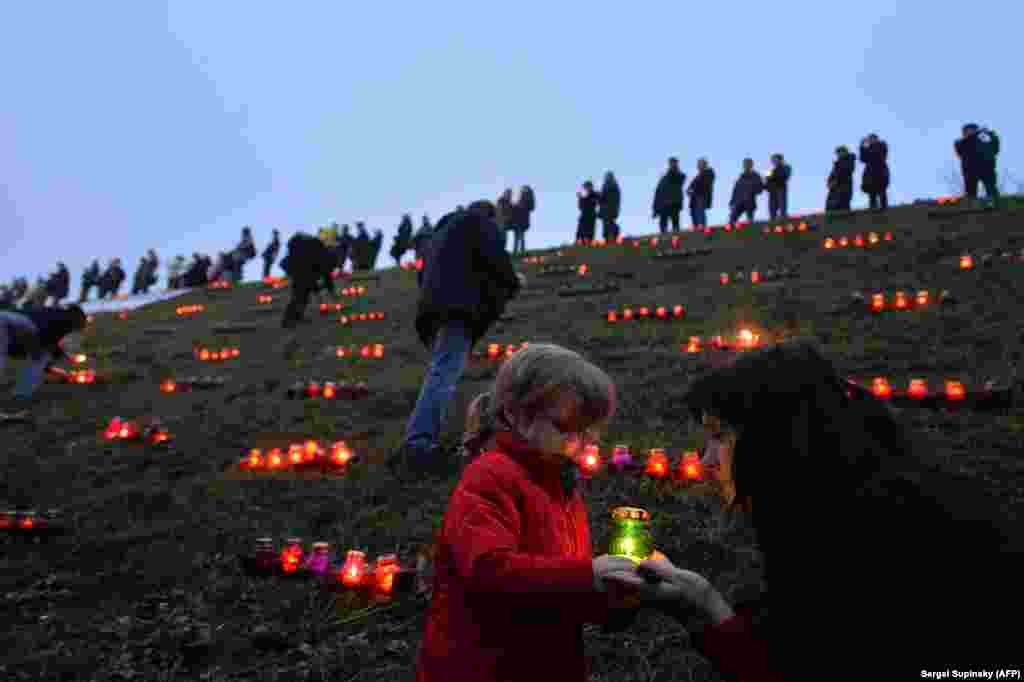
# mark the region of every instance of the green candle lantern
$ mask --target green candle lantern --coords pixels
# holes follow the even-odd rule
[[[653,538],[650,531],[650,513],[643,509],[630,507],[619,507],[612,510],[612,534],[609,553],[613,555],[624,556],[638,562],[650,558],[654,552]]]

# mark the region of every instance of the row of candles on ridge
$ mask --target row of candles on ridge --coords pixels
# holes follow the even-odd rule
[[[311,552],[306,555],[301,538],[287,538],[283,548],[279,551],[272,538],[258,538],[256,542],[255,551],[251,561],[254,572],[266,575],[307,576],[321,579],[326,587],[338,586],[342,588],[368,590],[378,599],[385,601],[391,597],[411,592],[415,585],[416,571],[404,568],[400,564],[396,554],[387,554],[379,556],[371,567],[364,551],[349,549],[340,565],[331,560],[331,548],[328,542],[321,541],[312,543]]]
[[[841,236],[837,238],[829,237],[824,240],[823,247],[827,250],[831,250],[837,248],[845,248],[851,245],[858,247],[873,246],[877,245],[882,241],[891,242],[893,237],[891,232],[886,232],[880,237],[876,232],[869,232],[866,237],[861,234],[856,234],[851,238],[847,236]]]
[[[44,532],[48,530],[55,530],[60,523],[54,523],[58,515],[58,510],[51,510],[43,515],[34,510],[9,510],[0,512],[0,530],[26,533],[31,532]]]
[[[147,426],[142,426],[136,421],[123,419],[119,417],[113,417],[103,434],[104,439],[110,441],[145,441],[153,445],[159,445],[168,443],[172,440],[172,436],[157,420]]]
[[[344,468],[357,460],[351,448],[343,441],[336,441],[326,445],[314,440],[308,440],[303,443],[292,443],[286,448],[272,448],[265,452],[259,448],[253,448],[239,463],[239,469],[250,471],[279,471],[291,468],[323,467]]]
[[[889,303],[884,293],[873,293],[868,307],[873,312],[882,312],[886,310],[909,311],[909,310],[926,308],[934,301],[941,305],[955,303],[956,299],[949,290],[942,290],[936,299],[932,298],[930,291],[926,290],[920,290],[915,294],[897,290]],[[853,295],[854,302],[860,304],[866,302],[863,294],[856,291]]]

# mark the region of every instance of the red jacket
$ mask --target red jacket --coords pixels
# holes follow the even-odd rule
[[[607,596],[594,590],[590,533],[585,506],[578,490],[567,496],[562,489],[558,465],[548,463],[509,433],[499,432],[496,450],[484,453],[468,465],[448,504],[436,552],[432,602],[429,609],[417,667],[418,682],[501,682],[551,680],[562,682],[586,682],[588,675],[582,640],[583,622],[605,623],[611,614]]]

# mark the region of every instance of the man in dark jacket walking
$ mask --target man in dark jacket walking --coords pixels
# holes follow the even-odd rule
[[[686,175],[680,171],[677,157],[671,157],[668,162],[669,168],[660,180],[656,188],[652,205],[652,218],[659,218],[659,232],[666,233],[668,222],[671,221],[673,231],[678,232],[680,228],[679,219],[684,204],[683,199],[683,189],[686,179]]]
[[[1000,201],[996,171],[1000,142],[999,138],[995,131],[972,123],[964,126],[962,130],[963,136],[955,142],[954,149],[961,162],[966,195],[971,203],[977,201],[979,181],[984,185],[987,196],[991,199],[994,208],[998,208]]]
[[[698,173],[691,182],[687,190],[690,197],[690,208],[692,224],[694,230],[707,227],[707,221],[706,212],[712,207],[713,191],[715,176],[706,159],[700,158],[697,162]]]
[[[617,240],[619,233],[618,221],[621,207],[621,191],[613,172],[607,171],[600,194],[600,204],[598,217],[602,220],[603,230],[602,236],[606,243],[612,244]]]
[[[331,274],[336,266],[336,257],[320,239],[309,234],[298,232],[290,239],[287,245],[288,252],[280,265],[291,280],[292,295],[283,315],[282,328],[294,328],[304,317],[311,295],[320,289],[325,288],[333,295],[335,291]]]
[[[869,205],[872,210],[886,210],[888,206],[887,199],[887,191],[890,179],[887,161],[888,148],[887,143],[881,140],[877,134],[872,133],[862,140],[859,151],[860,159],[865,165],[862,177],[862,191],[869,195]]]
[[[280,248],[280,235],[278,229],[273,229],[272,240],[262,253],[262,257],[264,265],[263,272],[263,279],[268,278],[278,255]]]
[[[748,158],[743,160],[743,172],[736,181],[730,202],[730,224],[735,224],[740,216],[745,213],[749,221],[753,223],[756,210],[756,198],[764,189],[764,183],[760,175],[754,169],[753,159]]]
[[[431,363],[414,410],[408,423],[403,446],[388,460],[389,469],[399,478],[409,480],[433,473],[443,475],[452,472],[452,466],[438,451],[438,441],[448,408],[472,347],[501,315],[507,302],[518,293],[523,279],[514,269],[511,259],[504,247],[504,235],[495,223],[496,211],[493,203],[485,200],[474,203],[465,212],[448,215],[435,229],[426,260],[415,325],[421,340],[432,352]]]
[[[826,211],[849,211],[853,192],[853,177],[855,172],[857,157],[844,144],[836,148],[836,158],[831,172],[827,180],[828,194],[826,201]]]
[[[765,187],[769,194],[770,220],[786,219],[788,213],[788,182],[791,175],[791,167],[785,163],[782,154],[773,154],[771,158],[772,167],[769,171],[765,180]]]

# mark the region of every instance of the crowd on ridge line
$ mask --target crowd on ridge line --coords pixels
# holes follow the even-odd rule
[[[886,210],[890,180],[887,143],[873,132],[861,140],[858,157],[843,144],[836,148],[834,165],[827,179],[826,212],[850,210],[857,160],[865,165],[860,188],[868,195],[870,209]],[[660,232],[680,231],[680,215],[684,208],[684,193],[689,198],[692,229],[707,228],[707,211],[712,208],[715,173],[705,157],[697,160],[697,172],[687,185],[677,157],[670,157],[667,170],[656,185],[652,205],[652,219],[658,220]],[[788,218],[788,188],[793,169],[779,152],[770,156],[771,167],[763,176],[754,169],[754,159],[744,159],[741,173],[735,182],[729,203],[729,224],[744,216],[753,223],[758,206],[757,197],[768,192],[770,220]],[[997,208],[1000,199],[996,172],[1000,141],[996,131],[971,123],[962,127],[962,136],[954,142],[954,152],[960,163],[967,201],[977,200],[979,183]],[[180,254],[168,264],[168,289],[197,286],[221,279],[241,281],[244,265],[257,255],[250,228],[246,226],[236,248],[219,254],[216,264],[206,255],[195,253],[190,264]],[[600,218],[605,243],[619,238],[622,191],[613,172],[607,171],[600,192],[588,179],[577,194],[579,214],[575,242],[594,242],[597,222]],[[495,203],[497,224],[507,237],[513,234],[512,254],[525,253],[525,236],[536,208],[535,192],[525,184],[514,201],[512,189],[506,189]],[[340,230],[336,221],[318,233],[330,249],[341,249],[352,258],[353,270],[373,270],[384,237],[380,229],[371,238],[362,222],[356,223],[358,234],[352,237],[346,224]],[[69,296],[70,274],[62,262],[56,271],[30,288],[25,278],[15,278],[10,286],[0,284],[0,305],[57,303]],[[91,289],[96,286],[99,299],[118,295],[127,275],[116,257],[101,274],[98,259],[83,273],[79,303],[85,302]],[[426,214],[415,232],[411,215],[405,213],[397,229],[390,252],[397,266],[406,252],[412,249],[418,262],[434,228]],[[132,294],[144,294],[156,283],[159,261],[153,248],[139,262],[133,280]],[[268,276],[280,245],[278,230],[263,253],[264,277]]]
[[[194,253],[190,262],[180,254],[167,265],[167,290],[200,286],[217,281],[238,282],[244,280],[244,266],[257,255],[251,227],[245,226],[237,245],[232,250],[220,252],[216,263],[206,254]],[[19,305],[40,306],[57,306],[68,297],[70,288],[70,273],[64,263],[59,262],[56,271],[47,278],[40,277],[32,288],[24,277],[15,278],[10,285],[0,284],[0,306],[11,308]],[[357,226],[357,235],[351,235],[347,224],[340,232],[336,223],[320,229],[319,235],[338,256],[338,267],[342,269],[349,260],[354,270],[373,270],[384,237],[380,229],[371,237],[361,221]],[[119,258],[113,258],[103,271],[98,259],[82,272],[79,303],[86,303],[93,288],[97,289],[97,300],[118,297],[127,276]],[[133,277],[131,295],[146,294],[158,281],[159,258],[153,248],[140,260]],[[262,253],[264,279],[269,276],[281,248],[279,229],[274,229],[272,238]]]
[[[695,565],[677,566],[663,553],[638,563],[627,556],[594,555],[575,457],[587,443],[597,442],[617,406],[616,388],[608,374],[575,352],[549,343],[532,344],[503,362],[491,388],[472,402],[464,447],[456,457],[440,448],[439,437],[469,353],[526,283],[508,253],[493,201],[481,200],[443,216],[425,244],[414,327],[432,357],[401,446],[387,458],[388,469],[403,485],[462,469],[435,541],[432,598],[417,662],[417,680],[515,681],[536,679],[540,665],[546,678],[584,682],[588,676],[582,636],[584,623],[602,624],[609,632],[628,628],[641,608],[655,608],[683,622],[693,644],[727,680],[820,680],[824,664],[875,677],[881,660],[887,669],[1002,664],[1002,656],[1019,653],[1015,632],[992,612],[1018,581],[1021,538],[1008,527],[995,500],[919,458],[920,449],[894,413],[870,394],[853,391],[814,343],[800,340],[752,351],[694,381],[683,402],[702,428],[727,508],[749,516],[763,557],[765,590],[756,598],[733,604]],[[86,324],[80,307],[0,312],[1,349],[31,356],[37,368],[60,350],[60,339]],[[295,324],[314,289],[332,286],[330,274],[337,257],[320,238],[300,232],[290,239],[282,267],[293,280],[293,298],[284,322]],[[808,513],[822,522],[816,532]]]

